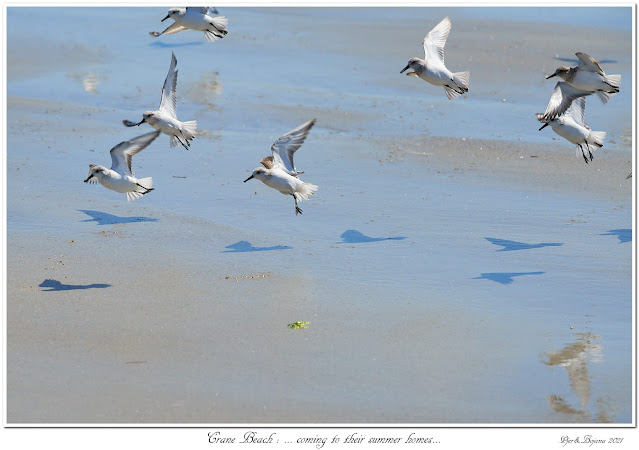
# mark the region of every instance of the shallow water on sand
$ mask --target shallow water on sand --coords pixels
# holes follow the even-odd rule
[[[9,283],[8,306],[9,422],[259,422],[524,423],[629,422],[631,418],[631,197],[572,192],[493,180],[459,163],[460,171],[434,167],[428,157],[406,153],[398,142],[411,136],[491,139],[507,150],[511,142],[553,144],[579,170],[593,174],[608,161],[600,151],[589,166],[572,157],[573,147],[546,129],[540,133],[533,113],[543,111],[556,81],[543,78],[580,50],[599,58],[608,73],[622,73],[622,91],[606,106],[589,97],[585,122],[608,133],[605,149],[631,157],[631,86],[630,8],[576,9],[583,24],[601,16],[608,42],[588,41],[589,32],[575,27],[573,41],[547,37],[566,13],[551,14],[503,8],[222,9],[229,20],[229,36],[210,45],[199,32],[152,38],[146,32],[168,27],[164,8],[8,8],[8,123],[7,178]],[[178,58],[178,117],[196,120],[201,131],[189,151],[170,148],[164,135],[133,159],[135,173],[154,178],[155,191],[133,203],[102,187],[82,185],[90,163],[108,164],[108,148],[149,128],[124,129],[121,119],[138,120],[143,111],[156,108],[172,50]],[[305,214],[295,217],[292,200],[255,181],[242,183],[278,136],[315,116],[319,120],[295,160],[304,180],[319,185],[318,194],[300,205]],[[446,62],[455,70],[471,70],[471,92],[452,102],[439,89],[399,74],[409,57],[420,56],[423,35],[447,14],[454,25],[446,47]],[[60,31],[44,38],[37,32],[53,19]],[[46,405],[53,400],[67,400],[66,416]],[[288,330],[286,323],[310,320],[308,330]],[[118,399],[96,410],[95,394]],[[57,377],[39,377],[43,371],[64,374]]]

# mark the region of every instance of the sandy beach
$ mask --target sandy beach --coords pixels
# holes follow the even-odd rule
[[[562,8],[546,23],[538,11],[475,8],[220,8],[229,19],[229,36],[210,44],[196,31],[152,38],[147,32],[165,29],[166,8],[61,8],[7,9],[7,424],[496,424],[629,424],[632,419],[632,207],[633,173],[631,8],[578,8],[577,17],[585,24],[600,18],[605,25],[595,29],[570,24]],[[151,131],[150,127],[123,128],[122,119],[139,121],[143,111],[156,108],[172,50],[178,59],[178,115],[184,120],[197,119],[200,132],[189,151],[171,147],[163,135],[132,160],[137,176],[153,176],[155,191],[130,204],[122,194],[82,183],[90,164],[110,165],[109,149],[121,141]],[[609,134],[589,165],[575,155],[575,146],[539,124],[533,115],[544,110],[557,79],[544,79],[560,65],[575,65],[577,50],[599,59],[606,72],[622,74],[622,90],[605,106],[592,95],[586,101],[586,124]],[[294,159],[304,180],[320,186],[316,196],[299,204],[305,213],[295,217],[292,200],[254,180],[243,184],[277,137],[316,116],[318,122]],[[470,70],[470,93],[451,102],[442,89],[399,73],[411,56],[422,56],[421,39],[446,15],[454,24],[446,45],[446,62],[453,70]],[[20,24],[44,25],[53,19],[61,28],[46,39]],[[302,330],[286,326],[298,320],[311,322]]]

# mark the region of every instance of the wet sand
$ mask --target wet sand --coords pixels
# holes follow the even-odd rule
[[[631,418],[631,301],[632,191],[629,93],[622,92],[605,106],[590,98],[585,120],[595,129],[607,129],[610,139],[587,166],[572,146],[547,128],[541,132],[533,114],[543,109],[555,83],[542,80],[559,63],[554,54],[571,56],[586,31],[524,21],[508,27],[498,20],[474,21],[442,8],[428,11],[429,24],[449,13],[454,24],[447,46],[447,64],[471,69],[471,95],[451,102],[431,85],[398,75],[406,59],[419,54],[425,18],[393,17],[386,22],[394,43],[383,41],[375,52],[365,41],[376,28],[374,18],[346,11],[250,10],[228,8],[229,38],[209,45],[202,36],[181,34],[154,41],[144,35],[119,57],[99,39],[100,62],[55,44],[100,31],[78,30],[50,41],[51,54],[74,59],[71,69],[43,66],[26,51],[38,36],[16,44],[18,17],[9,15],[7,194],[8,217],[7,312],[8,423],[13,424],[72,423],[417,423],[628,423]],[[83,185],[89,163],[108,163],[108,149],[132,134],[119,123],[155,105],[171,49],[178,56],[180,117],[197,117],[201,131],[190,152],[170,148],[164,135],[133,159],[136,175],[154,177],[156,191],[133,203],[101,186]],[[313,116],[319,121],[295,159],[306,180],[320,186],[317,196],[300,204],[305,214],[295,217],[291,200],[257,183],[241,183],[277,137]],[[628,32],[612,29],[606,34],[616,45],[609,72],[628,74],[631,66]],[[263,72],[256,82],[237,54],[284,69]],[[121,73],[138,51],[148,51],[150,64]],[[257,41],[251,31],[275,18],[281,26]],[[501,52],[479,52],[478,42],[496,34]],[[287,63],[314,49],[311,71]],[[489,81],[510,68],[514,73],[499,91]],[[158,28],[162,7],[149,14],[148,32]],[[286,327],[295,321],[310,321],[306,330]],[[61,81],[59,93],[48,90],[50,80]],[[527,42],[532,29],[539,31],[540,41]],[[331,36],[320,50],[315,44],[327,33]],[[593,55],[610,47],[592,44]],[[201,60],[201,52],[211,52],[211,62]]]

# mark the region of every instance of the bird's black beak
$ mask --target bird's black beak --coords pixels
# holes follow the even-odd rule
[[[547,122],[545,123],[540,127],[538,131],[540,131],[545,128],[545,127],[549,125]]]
[[[253,178],[253,174],[245,180],[243,181],[246,182],[252,179]]]
[[[171,15],[166,14],[168,15],[163,19],[160,21],[162,22],[171,17],[169,16]]]
[[[83,181],[86,183],[94,176],[93,172],[92,174],[88,176],[88,178]]]
[[[556,70],[555,73],[552,74],[545,78],[548,79],[549,79],[557,75],[557,74]]]
[[[408,65],[399,72],[402,73],[408,69],[409,69],[410,65]]]

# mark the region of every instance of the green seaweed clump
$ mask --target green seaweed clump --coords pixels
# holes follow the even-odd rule
[[[310,323],[309,321],[296,321],[298,322],[290,323],[287,326],[292,329],[302,329],[307,328]]]

